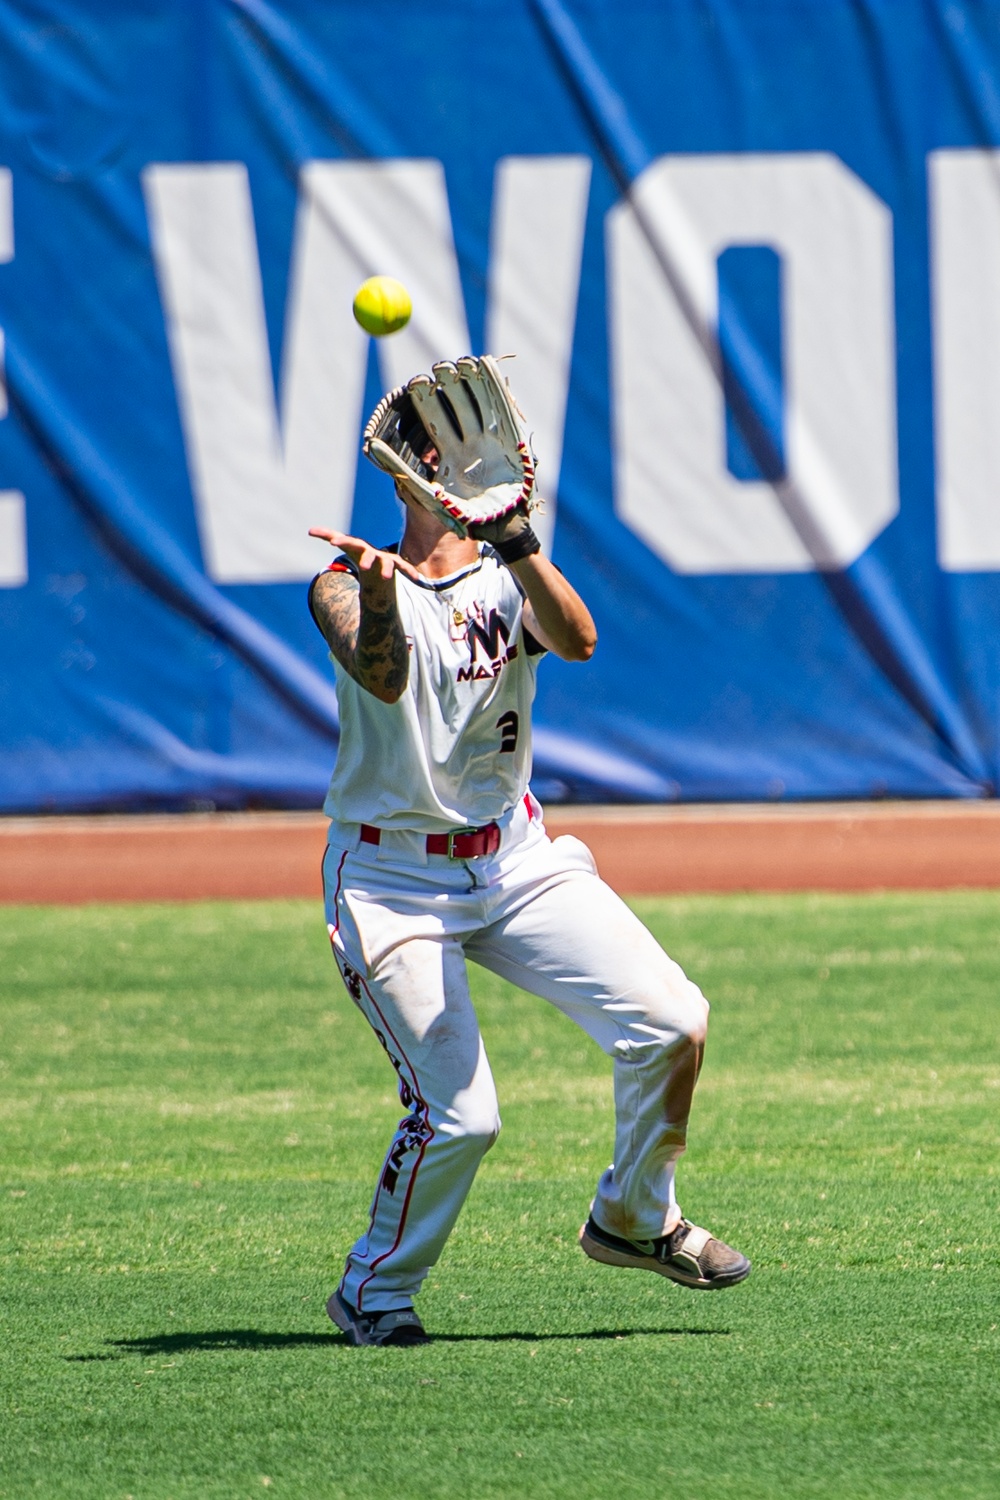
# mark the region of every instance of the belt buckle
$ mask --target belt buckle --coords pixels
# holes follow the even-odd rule
[[[468,826],[457,830],[450,831],[447,836],[448,841],[447,850],[447,857],[452,860],[461,856],[455,856],[454,849],[454,842],[456,838],[465,837],[480,832],[476,827]],[[479,857],[477,856],[467,856],[470,857]]]

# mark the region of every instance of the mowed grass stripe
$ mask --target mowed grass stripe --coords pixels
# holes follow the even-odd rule
[[[0,1358],[0,1496],[181,1497],[567,1497],[993,1497],[1000,1493],[1000,1059],[996,1043],[1000,960],[1000,892],[915,895],[691,898],[637,903],[642,915],[713,1001],[710,1045],[681,1181],[684,1210],[748,1251],[756,1268],[746,1285],[711,1297],[586,1262],[574,1239],[612,1144],[610,1065],[585,1038],[544,1004],[477,970],[471,973],[506,1123],[420,1306],[436,1342],[414,1351],[346,1349],[321,1311],[346,1249],[366,1223],[368,1198],[398,1107],[390,1068],[334,977],[320,908],[299,902],[0,910],[0,1242],[4,1319]]]

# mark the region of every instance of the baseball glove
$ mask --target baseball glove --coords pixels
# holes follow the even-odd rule
[[[527,518],[535,502],[535,462],[522,415],[493,357],[484,356],[434,364],[431,375],[421,374],[387,394],[376,407],[365,428],[363,450],[367,457],[393,477],[401,494],[436,515],[455,533],[491,542],[506,562],[515,561],[539,548]]]

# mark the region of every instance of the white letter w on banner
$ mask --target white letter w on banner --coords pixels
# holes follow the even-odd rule
[[[432,160],[312,162],[302,169],[282,358],[280,415],[269,353],[259,261],[248,174],[242,163],[150,165],[143,181],[206,570],[219,583],[291,581],[311,577],[321,560],[306,533],[312,524],[347,530],[351,520],[367,360],[367,337],[353,321],[351,306],[355,288],[368,274],[393,274],[410,289],[415,311],[409,327],[378,345],[383,383],[390,388],[438,360],[471,352],[442,164]],[[545,193],[539,201],[525,181],[526,201],[554,202],[552,233],[532,234],[535,284],[555,288],[549,320],[509,351],[520,355],[510,381],[530,413],[533,390],[544,392],[545,404],[534,424],[548,494],[555,500],[589,177],[586,158],[516,158],[519,173],[546,172]],[[521,330],[510,301],[526,301],[524,259],[506,221],[520,211],[502,169],[498,180],[488,337]]]

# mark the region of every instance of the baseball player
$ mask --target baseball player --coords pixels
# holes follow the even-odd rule
[[[588,849],[574,837],[547,838],[541,808],[529,790],[532,703],[537,667],[546,652],[585,662],[597,643],[594,623],[580,596],[540,551],[528,517],[534,501],[534,464],[520,414],[493,359],[444,362],[383,399],[366,428],[364,453],[393,476],[406,513],[399,547],[379,550],[360,538],[316,528],[339,554],[310,586],[310,607],[335,663],[341,720],[340,746],[325,808],[331,820],[324,866],[326,913],[334,957],[349,993],[372,1027],[398,1076],[403,1111],[376,1186],[368,1228],[349,1252],[342,1281],[326,1308],[353,1345],[415,1345],[428,1339],[412,1301],[446,1243],[482,1158],[500,1129],[496,1092],[469,992],[467,958],[558,1006],[613,1058],[616,1120],[614,1163],[602,1174],[579,1244],[587,1255],[610,1266],[645,1268],[692,1288],[727,1288],[750,1274],[749,1260],[680,1215],[674,1183],[705,1040],[708,1003],[623,902],[600,879]]]

